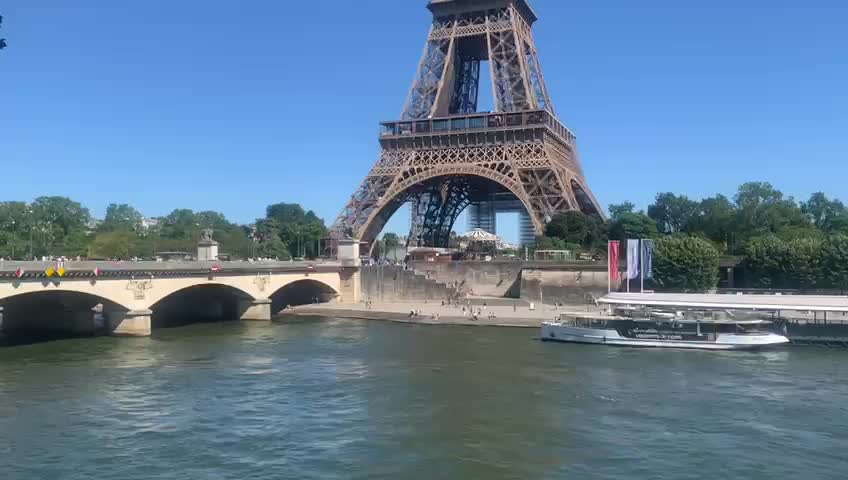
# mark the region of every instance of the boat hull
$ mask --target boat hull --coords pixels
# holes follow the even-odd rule
[[[682,340],[670,338],[634,338],[622,336],[617,330],[580,327],[564,324],[546,322],[542,324],[542,340],[572,343],[595,344],[649,348],[665,348],[715,350],[749,350],[786,344],[790,341],[785,337],[773,333],[754,335],[718,334],[714,341],[704,341]]]

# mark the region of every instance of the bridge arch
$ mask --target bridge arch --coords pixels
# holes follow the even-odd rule
[[[204,282],[178,288],[150,300],[151,320],[153,328],[157,328],[183,325],[192,323],[231,320],[238,320],[244,305],[248,304],[254,300],[254,296],[239,287],[221,282]]]
[[[402,175],[402,179],[391,186],[376,206],[359,231],[359,239],[367,244],[371,245],[397,210],[417,191],[444,180],[466,178],[476,179],[477,188],[497,188],[510,193],[520,202],[529,214],[537,232],[543,232],[544,226],[534,214],[534,210],[509,162],[494,162],[486,165],[466,165],[453,168],[447,174],[445,169],[426,166],[413,167]],[[479,192],[471,191],[471,195]],[[462,212],[461,208],[455,216]]]
[[[339,293],[335,288],[322,281],[308,278],[304,278],[286,284],[279,288],[270,295],[272,314],[276,314],[287,307],[316,303],[326,303],[336,299]]]
[[[0,300],[0,306],[3,310],[2,329],[6,334],[45,337],[56,336],[91,335],[99,332],[107,333],[108,323],[105,316],[111,311],[128,311],[128,307],[106,297],[73,289],[52,288],[35,291],[28,291],[10,295]]]

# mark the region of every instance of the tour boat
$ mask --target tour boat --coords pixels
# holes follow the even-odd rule
[[[725,320],[667,318],[635,319],[626,318],[614,319],[577,318],[568,320],[542,322],[542,340],[548,341],[640,347],[655,347],[716,350],[736,350],[761,348],[789,343],[788,338],[767,330],[772,322],[760,319],[740,320],[733,319]]]

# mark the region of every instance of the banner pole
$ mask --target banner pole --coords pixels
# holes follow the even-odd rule
[[[612,245],[611,241],[608,241],[608,293],[611,293],[612,277],[612,254],[611,256]]]
[[[645,244],[644,240],[640,240],[640,277],[641,275],[640,282],[640,293],[644,293],[645,266]]]

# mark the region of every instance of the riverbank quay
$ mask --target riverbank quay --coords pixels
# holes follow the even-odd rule
[[[388,302],[374,303],[369,306],[365,304],[329,304],[307,305],[290,308],[281,312],[277,318],[294,317],[331,317],[366,320],[373,320],[432,325],[451,325],[529,328],[539,328],[542,321],[555,319],[558,315],[582,315],[593,314],[601,315],[594,306],[590,313],[585,306],[570,306],[557,308],[548,305],[531,310],[528,305],[505,305],[501,302],[497,305],[472,305],[473,310],[480,312],[477,321],[473,319],[466,308],[466,316],[462,315],[462,307],[419,302],[412,303]],[[412,310],[420,311],[419,315],[411,315]]]
[[[422,302],[374,302],[369,305],[365,303],[347,305],[337,303],[306,305],[286,309],[277,316],[278,320],[288,317],[331,317],[364,320],[386,321],[412,324],[478,326],[523,328],[539,328],[542,321],[560,318],[583,318],[597,320],[619,318],[610,315],[605,307],[590,305],[541,305],[531,310],[528,303],[507,299],[494,299],[476,298],[469,301],[473,310],[480,313],[475,321],[468,312],[463,316],[461,307]],[[815,319],[813,312],[784,312],[781,317],[773,317],[776,331],[786,336],[794,346],[848,347],[848,322],[841,316],[832,316],[825,320],[821,318]],[[420,311],[419,315],[411,315],[412,310]],[[466,312],[470,311],[466,305]]]

